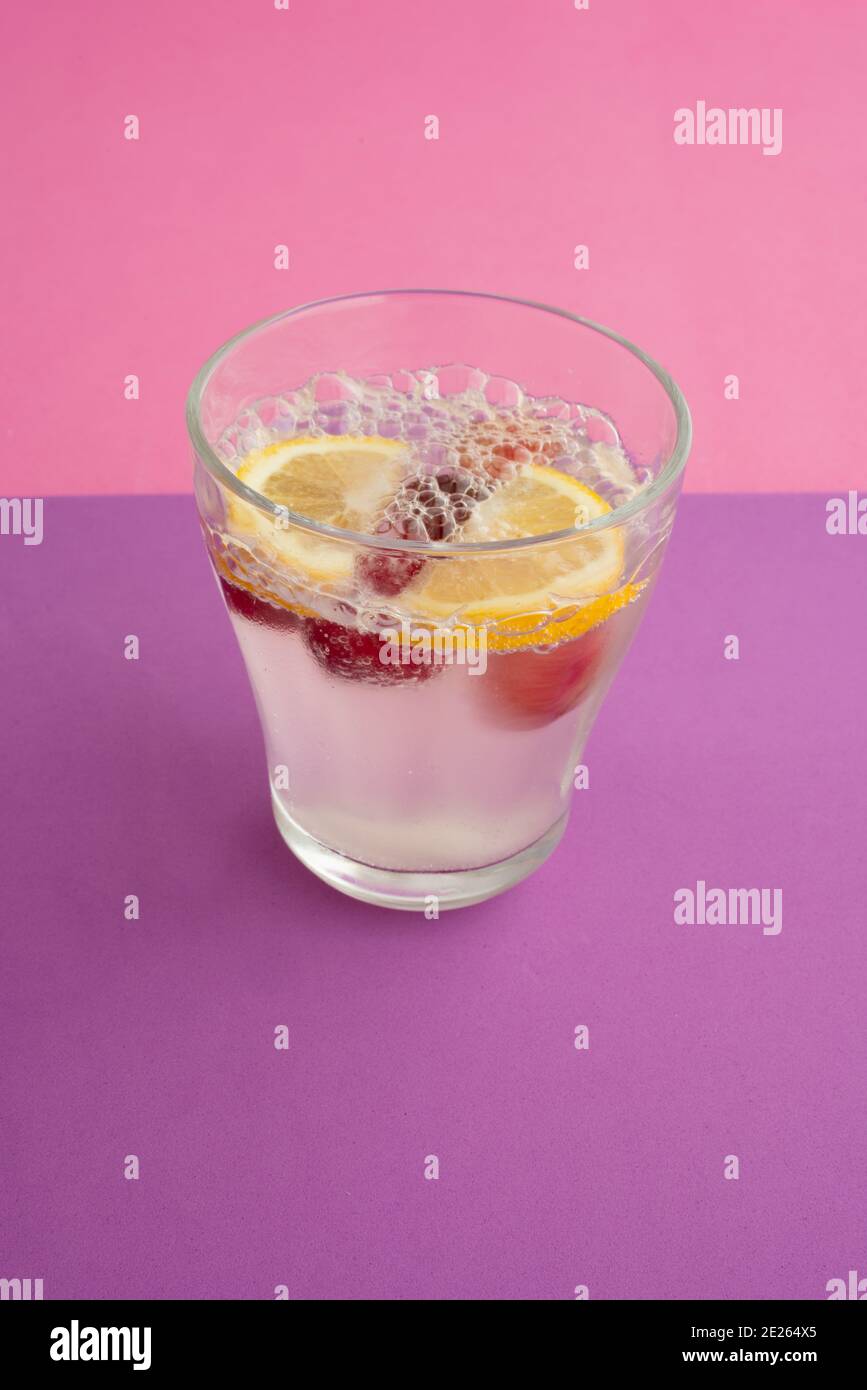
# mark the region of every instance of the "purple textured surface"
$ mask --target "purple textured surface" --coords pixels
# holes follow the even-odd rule
[[[540,873],[500,899],[429,922],[344,900],[297,866],[272,825],[258,724],[240,658],[206,566],[191,502],[183,499],[48,499],[42,547],[0,537],[2,615],[2,1151],[0,1276],[44,1278],[45,1297],[271,1298],[282,1283],[294,1298],[567,1298],[583,1283],[593,1298],[824,1298],[827,1280],[867,1266],[865,819],[865,538],[827,536],[819,497],[685,498],[657,592],[587,748],[592,786],[577,796],[562,846]],[[783,929],[774,937],[755,926],[674,926],[673,893],[697,883],[783,889]],[[140,635],[141,660],[123,660],[125,634]],[[124,896],[140,895],[141,920],[124,921]],[[740,661],[723,660],[725,635],[740,637]],[[123,1178],[127,1154],[140,1158],[139,1181]],[[422,1176],[427,1154],[439,1156],[439,1181]],[[725,1156],[739,1157],[740,1179],[724,1179]],[[578,1024],[590,1028],[589,1051],[573,1047]],[[273,1048],[278,1024],[289,1026],[289,1050]]]

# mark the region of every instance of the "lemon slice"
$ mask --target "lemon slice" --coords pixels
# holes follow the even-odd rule
[[[612,603],[622,580],[624,561],[623,537],[613,529],[550,544],[502,553],[448,557],[429,562],[402,596],[402,604],[423,618],[444,619],[460,611],[461,621],[471,624],[519,620],[513,636],[519,641],[524,615],[547,614],[576,603],[594,610],[594,624],[627,599]],[[477,506],[459,536],[462,542],[501,541],[505,543],[584,525],[612,510],[607,502],[574,478],[548,466],[528,464]],[[575,634],[563,626],[557,639]],[[538,642],[552,639],[536,636]]]
[[[507,651],[568,640],[594,627],[636,596],[642,584],[623,584],[624,553],[622,536],[616,531],[505,552],[429,558],[416,579],[400,592],[400,603],[418,622],[436,625],[459,614],[460,626],[486,626],[491,649]],[[407,448],[401,441],[372,436],[303,437],[268,446],[245,456],[236,476],[285,511],[345,530],[368,535],[399,488],[408,464]],[[352,584],[356,547],[349,541],[331,540],[306,531],[280,514],[275,518],[233,497],[229,503],[230,556],[227,578],[283,606],[298,607],[274,590],[266,574],[295,573],[306,588]],[[526,464],[474,508],[459,537],[461,542],[509,542],[580,526],[612,510],[606,501],[572,477],[546,465]]]
[[[378,516],[396,492],[407,464],[407,448],[400,440],[363,436],[303,437],[265,447],[246,456],[236,473],[240,480],[288,512],[347,531],[371,533]],[[300,570],[306,580],[332,583],[352,577],[354,550],[350,542],[332,541],[302,529],[282,513],[275,518],[232,497],[229,510],[229,524],[234,535],[248,542],[264,559]]]

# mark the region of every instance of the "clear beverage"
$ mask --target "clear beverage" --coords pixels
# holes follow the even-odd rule
[[[275,820],[288,845],[315,872],[347,893],[393,907],[457,906],[490,896],[539,866],[560,839],[588,733],[649,598],[674,511],[640,507],[658,472],[627,449],[615,419],[589,403],[533,393],[511,378],[453,363],[360,374],[331,369],[246,402],[211,441],[224,467],[244,487],[216,496],[210,479],[200,479],[200,508],[208,547],[252,684],[262,724]]]
[[[459,870],[494,864],[527,849],[557,827],[567,810],[585,742],[603,695],[637,624],[643,598],[596,630],[549,648],[531,647],[511,653],[489,652],[485,678],[474,678],[461,665],[442,665],[429,680],[399,673],[374,683],[358,672],[378,659],[369,644],[356,659],[352,646],[358,629],[346,621],[346,641],[329,633],[327,655],[322,659],[322,619],[296,619],[223,580],[228,609],[249,671],[257,673],[256,686],[278,823],[297,826],[324,845],[374,868],[418,872]]]

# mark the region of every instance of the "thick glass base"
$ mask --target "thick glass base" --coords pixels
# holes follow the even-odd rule
[[[504,892],[539,868],[552,853],[563,835],[568,819],[566,813],[537,841],[507,859],[477,868],[440,872],[435,871],[415,872],[378,868],[349,858],[325,846],[302,829],[288,814],[277,798],[271,795],[275,821],[286,844],[307,868],[330,886],[351,897],[383,907],[429,913],[476,904]]]

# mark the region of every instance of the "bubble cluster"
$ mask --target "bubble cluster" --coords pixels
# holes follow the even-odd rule
[[[426,542],[457,540],[474,507],[528,462],[542,463],[574,476],[615,506],[627,500],[650,480],[631,467],[613,422],[600,411],[554,397],[533,397],[507,378],[491,376],[476,368],[454,364],[443,367],[375,375],[362,380],[341,372],[320,373],[302,387],[250,405],[221,436],[216,448],[229,467],[236,467],[247,453],[286,439],[335,435],[376,436],[403,441],[407,449],[407,471],[399,491],[372,525],[373,533]]]
[[[452,539],[459,528],[469,519],[473,507],[490,495],[495,484],[477,471],[454,465],[448,465],[429,473],[416,473],[405,479],[399,491],[386,510],[385,519],[394,532],[403,539],[433,542]]]

